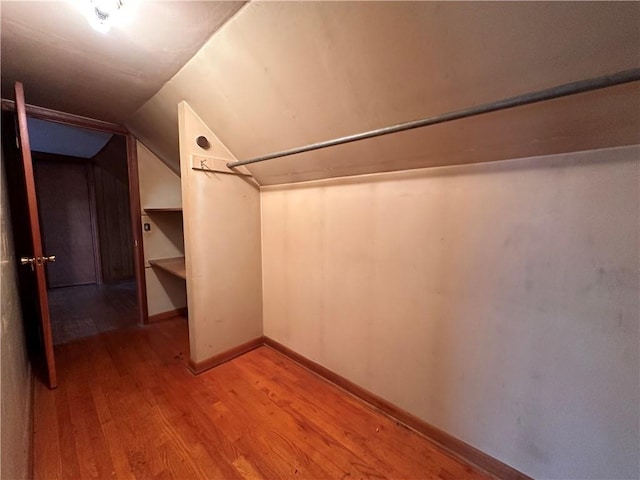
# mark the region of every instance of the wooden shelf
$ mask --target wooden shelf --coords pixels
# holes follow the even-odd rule
[[[147,261],[151,266],[159,268],[182,279],[186,279],[185,257],[177,257],[176,258],[156,259]]]
[[[182,207],[167,207],[165,208],[146,208],[143,210],[147,213],[171,212],[182,212]]]

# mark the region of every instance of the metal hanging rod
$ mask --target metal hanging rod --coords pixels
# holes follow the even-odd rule
[[[611,74],[561,85],[484,104],[473,106],[468,108],[374,130],[311,144],[261,156],[251,159],[227,163],[227,168],[232,168],[311,151],[371,138],[447,122],[464,118],[526,105],[571,95],[595,90],[640,80],[640,67]]]

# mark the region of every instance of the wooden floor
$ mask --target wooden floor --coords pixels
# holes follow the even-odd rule
[[[474,479],[489,478],[456,461],[423,438],[369,407],[269,348],[262,347],[196,377],[187,370],[188,346],[186,320],[178,319],[150,326],[114,331],[56,347],[60,386],[54,392],[37,383],[35,394],[34,443],[34,474],[37,479],[103,478],[108,479],[210,479],[349,478]]]
[[[48,291],[53,341],[56,345],[65,343],[104,332],[136,325],[138,321],[137,301],[135,279],[112,284],[95,285],[97,284],[53,288]]]

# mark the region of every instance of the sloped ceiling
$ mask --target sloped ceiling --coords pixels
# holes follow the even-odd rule
[[[184,98],[239,160],[437,114],[571,82],[640,66],[640,4],[636,2],[499,2],[495,3],[423,2],[253,2],[242,8],[127,124],[158,155],[175,166],[178,161],[177,103]],[[253,165],[248,168],[262,185],[389,170],[547,154],[640,142],[637,83],[460,121]]]
[[[112,28],[106,35],[95,31],[70,1],[1,1],[1,55],[2,97],[13,99],[13,85],[16,80],[24,82],[27,103],[117,123],[122,123],[151,97],[184,65],[224,22],[226,22],[245,2],[209,1],[141,1],[130,25]]]

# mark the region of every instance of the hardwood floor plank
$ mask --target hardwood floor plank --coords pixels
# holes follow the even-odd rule
[[[228,445],[223,436],[208,424],[208,418],[184,396],[177,391],[172,395],[165,392],[156,396],[157,406],[157,413],[163,420],[165,430],[171,433],[172,438],[185,463],[189,463],[196,474],[190,476],[189,478],[205,478],[209,476],[217,478],[240,478],[224,456],[224,452],[229,450]],[[236,456],[232,454],[232,458]]]
[[[57,407],[54,392],[50,390],[43,384],[36,381],[34,388],[34,405],[38,407],[34,409],[34,441],[33,446],[34,450],[33,454],[34,462],[34,477],[54,480],[62,478],[62,457],[60,449]],[[39,461],[35,461],[36,457]]]
[[[251,463],[243,456],[239,456],[233,463],[233,465],[240,474],[244,480],[258,480],[263,477],[256,471]]]
[[[58,346],[59,389],[50,392],[42,385],[36,385],[34,449],[35,457],[34,474],[37,479],[97,478],[138,479],[246,479],[397,478],[434,479],[467,478],[480,480],[488,477],[459,462],[427,440],[271,349],[261,347],[197,376],[187,370],[188,336],[185,318],[108,333]]]
[[[103,341],[96,345],[96,350],[109,358],[110,362],[106,366],[106,371],[96,372],[96,378],[104,378],[104,385],[99,381],[95,382],[99,387],[96,394],[103,395],[119,436],[112,440],[121,444],[126,458],[129,470],[135,478],[150,478],[161,474],[166,468],[161,457],[155,454],[170,438],[158,425],[159,420],[152,412],[152,397],[145,389],[145,371],[130,363],[139,360],[138,352],[142,344],[138,341],[134,352],[129,348],[124,348],[118,336],[102,336]],[[137,327],[126,332],[133,338],[138,339],[141,330]],[[136,378],[136,373],[144,377]],[[98,368],[98,363],[93,363]]]
[[[94,403],[99,423],[104,435],[108,451],[111,457],[116,479],[131,480],[135,478],[131,471],[128,456],[122,436],[122,430],[119,425],[120,419],[118,415],[114,415],[110,407],[110,395],[120,396],[122,390],[120,384],[122,377],[116,374],[116,369],[111,357],[103,344],[100,340],[86,344],[93,345],[91,349],[94,353],[91,358],[94,375],[101,375],[100,382],[88,382],[87,386],[91,392],[91,397]]]
[[[81,478],[110,478],[115,471],[111,460],[111,456],[100,423],[90,388],[86,388],[84,384],[69,382],[68,387],[68,401],[74,406],[71,421],[73,429],[77,455]]]
[[[199,390],[196,386],[202,381],[186,372],[185,358],[179,354],[157,360],[165,367],[158,370],[157,377],[160,381],[158,386],[154,393],[159,407],[158,412],[165,422],[165,426],[188,448],[189,455],[197,457],[197,465],[205,470],[201,473],[200,478],[205,477],[207,472],[217,472],[216,476],[220,478],[241,478],[231,466],[231,461],[237,457],[237,450],[234,446],[232,441],[226,437],[224,430],[220,430],[194,398],[194,394],[207,394],[217,402],[217,397],[206,390]],[[181,345],[174,342],[156,342],[149,338],[144,338],[150,347],[156,348],[160,345],[181,350]],[[167,385],[172,388],[162,388]]]
[[[311,460],[321,464],[329,477],[334,478],[352,474],[370,476],[371,466],[364,457],[328,433],[307,417],[303,416],[295,409],[291,407],[291,401],[281,399],[278,392],[265,387],[264,373],[256,373],[246,369],[245,358],[236,364],[242,371],[242,375],[254,380],[255,387],[261,391],[270,408],[264,408],[264,414],[268,418],[278,411],[282,414],[277,419],[280,430],[295,438],[301,438],[311,454]],[[344,465],[351,465],[353,469],[345,469]],[[257,355],[261,352],[257,352],[253,355]]]
[[[107,441],[107,446],[109,454],[112,460],[115,477],[120,480],[132,480],[135,478],[130,470],[128,460],[127,454],[124,448],[119,429],[111,413],[108,403],[106,393],[99,386],[91,389],[92,396],[96,409],[101,428]]]
[[[60,454],[61,469],[60,478],[80,478],[80,471],[76,449],[75,436],[71,422],[71,414],[70,403],[65,388],[59,385],[58,389],[53,392],[55,401],[58,425],[58,438],[45,439],[41,437],[45,442],[43,448],[47,448],[45,445],[58,443]],[[37,410],[38,405],[34,406]]]
[[[272,400],[289,409],[298,421],[307,424],[307,429],[311,427],[321,434],[324,441],[331,444],[334,451],[338,445],[360,461],[353,464],[354,472],[348,472],[357,475],[367,475],[370,468],[388,472],[392,476],[405,476],[409,473],[393,464],[394,457],[389,447],[376,450],[377,440],[373,435],[379,434],[379,426],[368,424],[356,423],[362,414],[369,414],[361,403],[353,404],[356,408],[351,408],[346,412],[342,412],[345,418],[339,418],[330,406],[335,398],[318,398],[318,392],[324,393],[320,385],[325,382],[314,376],[310,378],[311,384],[305,386],[305,391],[296,386],[303,380],[299,375],[291,375],[282,382],[279,377],[271,379],[261,373],[257,363],[268,362],[270,353],[267,349],[257,353],[253,357],[261,356],[258,360],[250,357],[242,358],[242,365],[253,370],[257,378],[262,377],[261,382]],[[308,373],[288,360],[281,359],[280,367],[287,366],[293,374],[297,368],[304,377]],[[370,431],[371,436],[363,437],[358,430]],[[383,458],[376,452],[385,452]],[[281,376],[283,368],[277,370]],[[389,419],[381,418],[382,422]]]
[[[229,419],[240,427],[239,437],[234,442],[234,447],[251,461],[253,466],[260,474],[269,478],[285,478],[289,473],[289,465],[277,463],[273,461],[277,439],[272,438],[272,433],[264,428],[263,420],[255,410],[256,400],[251,392],[241,381],[233,371],[229,369],[229,364],[224,364],[218,368],[215,375],[206,375],[207,385],[214,389],[216,393],[220,398],[220,402],[225,405]]]
[[[377,423],[371,425],[369,414],[363,408],[363,403],[352,397],[344,398],[344,393],[334,388],[326,391],[318,386],[318,382],[325,382],[314,375],[310,376],[307,371],[277,353],[266,349],[244,356],[237,364],[253,370],[254,375],[260,376],[274,398],[280,394],[289,399],[293,397],[297,402],[288,402],[290,406],[302,418],[311,418],[326,435],[343,444],[368,461],[373,463],[397,476],[415,478],[435,463],[440,462],[466,478],[474,478],[473,473],[429,443],[420,442],[419,436],[385,416],[379,416]],[[403,465],[402,460],[410,452],[418,461]],[[278,372],[274,378],[264,375],[264,371]],[[341,410],[337,411],[331,407],[337,402],[341,402]],[[385,451],[384,458],[378,458],[376,452]],[[326,397],[318,398],[318,392],[322,392]],[[390,440],[398,437],[404,441],[400,442]]]

